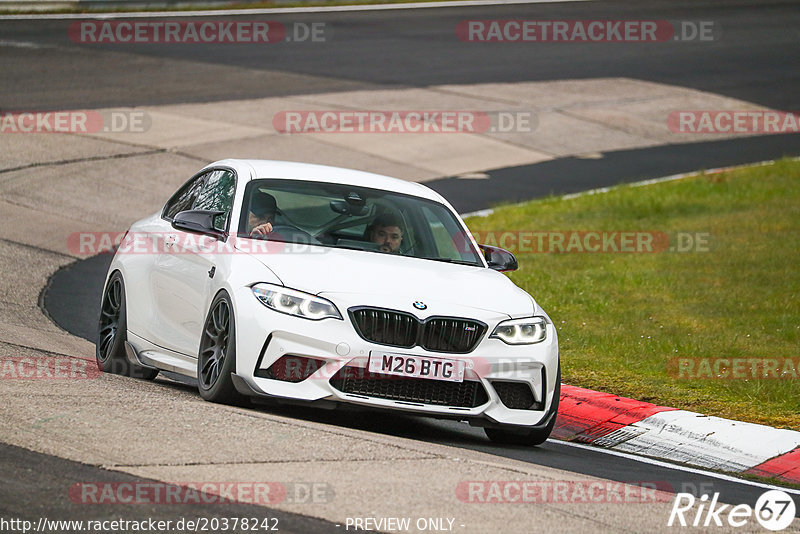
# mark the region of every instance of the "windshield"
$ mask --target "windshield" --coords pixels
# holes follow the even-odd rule
[[[457,217],[441,203],[417,197],[375,189],[338,184],[293,180],[263,179],[251,181],[246,187],[239,229],[239,236],[265,240],[306,243],[318,246],[353,249],[370,252],[400,255],[483,267],[479,254],[466,235]]]

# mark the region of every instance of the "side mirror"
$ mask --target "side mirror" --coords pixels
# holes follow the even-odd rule
[[[178,213],[172,221],[172,227],[178,230],[210,236],[220,239],[225,239],[227,234],[223,231],[215,228],[214,223],[215,218],[225,214],[225,212],[208,210],[186,210]]]
[[[518,270],[518,263],[516,257],[510,252],[501,248],[485,245],[479,245],[479,246],[488,264],[489,268],[502,272]]]

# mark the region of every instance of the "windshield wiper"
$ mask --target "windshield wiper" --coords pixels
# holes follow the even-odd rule
[[[399,255],[402,257],[408,257],[456,264],[480,267],[482,266],[474,262],[464,260],[441,257],[431,257],[407,256]],[[345,244],[329,245],[332,248],[344,249],[371,252],[378,252],[383,254],[392,255],[371,248]]]
[[[464,260],[448,258],[444,257],[420,257],[420,259],[423,259],[448,263],[452,263],[462,265],[476,266],[480,266],[478,263],[472,262]]]
[[[367,247],[362,247],[354,245],[348,245],[346,244],[342,245],[336,244],[334,245],[325,245],[333,248],[344,249],[361,251],[374,252],[378,251]]]

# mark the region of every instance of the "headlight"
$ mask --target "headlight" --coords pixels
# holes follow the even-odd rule
[[[508,344],[512,345],[531,344],[538,343],[546,339],[546,328],[547,322],[544,317],[531,317],[533,318],[518,319],[503,321],[496,327],[490,337],[498,338]]]
[[[295,290],[263,283],[259,283],[251,287],[254,294],[262,304],[275,311],[312,320],[318,320],[329,318],[343,319],[341,315],[333,303],[325,299]]]

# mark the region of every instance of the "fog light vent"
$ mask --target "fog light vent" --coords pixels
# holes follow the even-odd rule
[[[295,355],[284,355],[273,363],[268,369],[258,369],[254,374],[258,377],[294,383],[300,382],[306,379],[326,364],[325,360],[311,358]]]
[[[511,409],[530,410],[539,410],[543,409],[542,403],[536,401],[530,386],[526,383],[509,381],[492,381],[491,383],[500,398],[501,402],[507,407]]]

